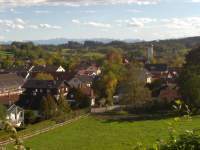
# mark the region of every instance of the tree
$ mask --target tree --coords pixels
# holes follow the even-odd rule
[[[196,107],[200,107],[200,75],[195,73],[191,70],[187,69],[189,70],[184,70],[179,78],[179,81],[180,91],[183,97],[187,103],[192,105]]]
[[[38,73],[35,78],[35,79],[40,80],[54,80],[54,78],[51,74],[45,73]]]
[[[40,58],[41,59],[34,60],[33,63],[35,65],[41,66],[45,66],[46,65],[46,61],[44,59]]]
[[[83,93],[80,89],[72,88],[69,93],[68,95],[71,96],[73,95],[74,96],[69,98],[71,99],[72,97],[75,101],[76,100],[77,107],[80,108],[86,108],[90,106],[90,97]]]
[[[124,86],[123,86],[125,90],[124,91],[122,102],[127,103],[125,104],[130,104],[136,107],[139,106],[140,106],[151,100],[151,93],[149,89],[147,88],[146,87],[145,82],[146,81],[141,78],[143,71],[142,73],[142,68],[139,67],[135,65],[131,65],[131,66],[128,70],[128,72],[126,76],[127,78],[124,82]]]
[[[58,100],[58,110],[64,113],[69,113],[71,110],[70,106],[67,101],[63,94],[60,94],[60,96]]]
[[[31,123],[31,124],[36,122],[37,116],[34,112],[35,111],[30,110],[26,110],[25,113],[25,123]]]
[[[47,97],[43,97],[42,101],[41,102],[40,110],[42,114],[43,114],[46,119],[52,118],[56,113],[57,111],[57,107],[56,103],[54,99],[51,95],[47,95]]]
[[[200,106],[200,62],[199,64],[200,56],[200,47],[190,51],[186,57],[186,63],[183,68],[183,70],[180,75],[179,80],[179,85],[181,94],[183,98],[187,103],[188,104],[192,105],[197,108],[199,108]]]
[[[110,71],[111,72],[109,72],[103,76],[103,79],[105,87],[105,92],[107,100],[107,104],[112,105],[113,105],[113,96],[115,92],[117,85],[118,81],[114,73]]]
[[[103,71],[102,75],[99,80],[97,84],[94,85],[95,89],[95,91],[101,90],[106,92],[97,92],[97,94],[101,94],[100,98],[105,97],[106,99],[106,103],[109,105],[113,105],[113,96],[116,90],[116,88],[119,82],[123,77],[124,69],[124,67],[122,63],[122,56],[120,50],[111,49],[107,54],[106,59],[103,65],[102,73]]]
[[[0,105],[0,120],[1,120],[5,119],[6,115],[6,108],[2,105]]]
[[[2,61],[2,68],[7,69],[11,68],[13,65],[14,61],[9,57],[8,57]]]

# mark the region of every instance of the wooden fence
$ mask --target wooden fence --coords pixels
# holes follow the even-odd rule
[[[113,106],[104,107],[98,108],[91,108],[91,113],[102,113],[114,110],[121,110],[119,109],[126,107],[123,105],[115,105]]]
[[[65,125],[69,124],[82,118],[88,117],[90,115],[88,114],[84,114],[86,115],[82,115],[70,120],[66,121],[65,122],[54,125],[53,126],[42,129],[39,130],[34,132],[35,133],[25,135],[21,137],[19,137],[23,140],[33,137],[37,135],[39,135],[43,133],[45,133],[49,131],[53,130],[59,127],[61,127]],[[0,142],[0,148],[3,146],[10,144],[14,142],[14,140],[5,140],[7,141]]]

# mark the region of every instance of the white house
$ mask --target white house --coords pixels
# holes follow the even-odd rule
[[[19,126],[23,125],[24,121],[24,111],[21,107],[17,106],[14,104],[7,110],[7,115],[6,119],[10,121],[15,127],[21,127]]]

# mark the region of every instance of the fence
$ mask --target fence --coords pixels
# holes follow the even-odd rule
[[[123,105],[113,105],[115,106],[110,106],[98,108],[91,108],[91,113],[102,113],[114,110],[119,110],[117,109],[121,110],[119,109],[126,107]]]
[[[88,113],[83,115],[73,118],[75,119],[71,119],[67,121],[54,125],[50,127],[45,128],[34,132],[35,133],[24,135],[26,136],[21,137],[19,137],[23,140],[33,137],[37,135],[39,135],[43,133],[45,133],[49,131],[53,130],[59,127],[61,127],[65,125],[69,124],[82,118],[84,118],[90,115],[88,114],[90,113]],[[10,144],[14,142],[14,140],[5,140],[7,141],[0,142],[0,149],[2,145],[3,146]]]

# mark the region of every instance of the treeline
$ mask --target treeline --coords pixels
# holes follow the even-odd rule
[[[104,43],[93,41],[86,41],[83,43],[72,41],[67,42],[69,43],[58,45],[36,45],[32,42],[14,42],[9,45],[0,45],[0,51],[4,52],[8,52],[13,55],[3,55],[3,53],[0,53],[0,58],[1,64],[0,68],[9,68],[14,66],[19,67],[17,66],[32,65],[61,65],[68,69],[72,69],[83,60],[88,61],[96,61],[100,62],[104,59],[106,54],[111,50],[116,49],[122,52],[123,57],[131,61],[137,58],[146,58],[147,54],[147,48],[153,44],[155,53],[154,52],[155,58],[151,62],[158,63],[165,63],[173,67],[180,67],[184,64],[185,56],[192,48],[198,46],[200,37],[195,37],[191,38],[180,39],[170,40],[164,40],[147,42],[129,43],[124,42],[120,41],[113,41],[109,43]]]

